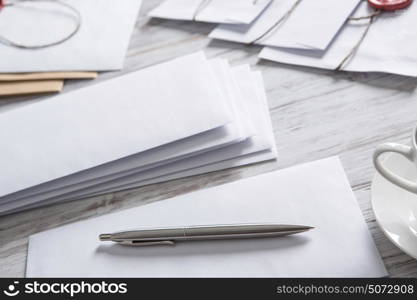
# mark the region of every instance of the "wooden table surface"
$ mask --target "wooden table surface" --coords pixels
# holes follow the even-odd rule
[[[64,92],[70,91],[180,56],[204,49],[208,57],[225,57],[234,65],[249,63],[254,69],[262,72],[265,81],[270,111],[279,157],[278,162],[270,162],[222,171],[82,200],[0,217],[0,277],[24,276],[27,251],[28,236],[34,233],[72,222],[160,200],[206,187],[213,186],[277,169],[336,155],[340,157],[369,228],[390,275],[398,277],[417,277],[417,261],[403,253],[386,238],[376,223],[370,204],[370,184],[375,171],[371,159],[373,151],[378,144],[389,141],[406,142],[417,120],[417,79],[392,75],[337,72],[290,66],[260,60],[256,57],[262,48],[208,39],[207,35],[215,25],[208,24],[154,19],[147,18],[145,14],[161,0],[145,0],[135,27],[123,71],[101,73],[98,79],[90,81],[67,81]],[[43,97],[24,97],[12,99],[0,100],[0,110],[6,110],[35,101],[42,101]]]

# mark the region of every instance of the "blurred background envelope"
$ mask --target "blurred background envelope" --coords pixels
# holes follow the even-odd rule
[[[122,69],[125,55],[136,19],[141,4],[141,0],[125,0],[116,2],[111,0],[62,0],[78,10],[81,16],[81,26],[78,32],[68,40],[58,45],[41,49],[22,49],[0,43],[0,58],[8,57],[0,62],[0,73],[38,72],[55,71],[100,71]],[[30,39],[29,43],[35,43],[34,37],[42,37],[45,30],[49,35],[55,33],[59,36],[59,32],[67,32],[69,26],[73,26],[73,20],[66,18],[56,18],[56,14],[48,13],[43,10],[37,10],[35,4],[28,3],[24,5],[33,5],[32,9],[24,9],[17,7],[3,8],[0,20],[0,35],[13,39]],[[49,3],[42,3],[43,7]]]
[[[262,13],[256,21],[248,25],[220,25],[209,34],[211,38],[227,40],[244,43],[249,43],[254,42],[258,44],[291,48],[312,49],[319,49],[324,50],[330,43],[334,37],[357,6],[361,0],[345,0],[341,1],[327,0],[282,0],[275,1]],[[280,24],[274,27],[274,24],[285,16],[287,12],[290,12],[288,18],[284,18]],[[275,28],[267,34],[263,36],[270,28]]]
[[[408,76],[417,76],[417,59],[415,54],[417,53],[417,33],[415,29],[417,26],[417,5],[413,4],[406,9],[395,12],[385,12],[376,18],[356,52],[344,65],[342,69],[346,71],[369,72],[381,72],[390,73]],[[353,20],[348,22],[329,48],[325,51],[307,51],[267,47],[262,50],[259,57],[265,59],[288,64],[307,66],[326,69],[335,69],[351,52],[360,39],[369,23],[369,19],[357,21]],[[374,11],[365,0],[358,8],[354,15],[356,17],[361,17],[370,15]]]
[[[60,92],[63,87],[63,80],[43,80],[39,81],[12,81],[0,82],[0,97],[5,96],[12,96],[32,94],[36,94],[51,93]]]
[[[23,81],[42,80],[65,79],[93,79],[97,77],[97,72],[43,72],[39,73],[0,73],[0,83],[6,81]]]

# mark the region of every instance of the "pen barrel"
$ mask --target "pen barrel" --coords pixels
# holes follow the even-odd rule
[[[303,232],[312,228],[307,226],[289,225],[263,224],[261,225],[241,225],[197,226],[192,227],[143,230],[130,231],[111,234],[111,237],[104,235],[102,240],[108,240],[109,238],[113,241],[117,242],[128,241],[142,242],[165,241],[177,241],[200,240],[211,240],[234,239],[251,238],[268,237],[283,236]]]
[[[227,226],[205,227],[191,227],[185,228],[185,234],[186,240],[211,240],[234,239],[254,238],[271,237],[283,236],[308,230],[310,227],[286,225],[272,225],[245,225]]]
[[[185,228],[169,228],[165,229],[157,229],[141,230],[129,231],[111,234],[111,240],[116,242],[132,240],[130,241],[141,241],[145,242],[154,241],[179,240],[185,240]]]

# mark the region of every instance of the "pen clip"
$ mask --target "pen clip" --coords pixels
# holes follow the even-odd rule
[[[144,246],[165,245],[175,245],[175,242],[170,240],[162,241],[150,241],[148,242],[131,240],[127,240],[125,241],[118,241],[117,243],[122,245],[139,247]]]

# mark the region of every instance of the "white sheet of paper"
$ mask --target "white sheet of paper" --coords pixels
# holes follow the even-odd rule
[[[387,274],[350,187],[339,160],[335,157],[285,169],[184,195],[167,200],[67,225],[33,235],[29,239],[28,257],[26,271],[26,277],[369,277],[381,277]],[[138,228],[169,227],[199,225],[250,223],[261,223],[303,224],[316,227],[311,232],[280,238],[178,243],[175,247],[127,247],[98,241],[98,234]]]
[[[232,23],[249,24],[267,7],[271,0],[197,0],[167,0],[148,13],[148,16],[168,19],[185,20],[192,20],[205,22],[222,23]]]
[[[242,96],[239,88],[230,73],[230,68],[225,60],[221,59],[214,59],[209,62],[216,75],[215,78],[218,83],[222,93],[226,95],[228,104],[233,112],[233,121],[222,127],[217,128],[165,145],[102,165],[42,184],[7,196],[7,199],[0,199],[2,204],[29,197],[28,201],[36,202],[54,196],[72,191],[131,174],[145,171],[156,167],[163,164],[167,164],[194,155],[219,148],[245,139],[252,135],[254,130],[252,125],[247,117],[249,113],[245,101],[242,100]]]
[[[122,68],[126,52],[141,4],[141,0],[125,0],[115,5],[113,0],[62,0],[62,2],[68,3],[80,12],[82,21],[80,29],[73,37],[61,44],[43,49],[22,49],[5,45],[0,43],[0,57],[8,57],[0,62],[0,73],[59,71],[95,71],[114,70]],[[59,39],[71,31],[74,26],[74,19],[62,17],[58,19],[53,14],[41,13],[36,9],[7,8],[3,10],[0,20],[0,31],[5,37],[28,44],[39,44],[38,39],[43,36],[41,32],[48,32],[48,36],[55,36]],[[54,13],[58,7],[62,13],[67,14],[71,12],[51,3],[25,3],[20,5],[35,7],[49,7]],[[10,26],[10,24],[18,24],[18,26]]]
[[[92,86],[1,114],[0,123],[0,139],[5,143],[0,161],[3,170],[0,175],[0,195],[3,196],[39,184],[93,167],[225,125],[234,119],[226,97],[220,91],[208,62],[203,53],[199,52]],[[140,91],[140,99],[135,91]],[[137,127],[139,132],[131,130]],[[171,80],[174,73],[176,80]]]
[[[257,42],[258,44],[291,48],[312,49],[326,49],[334,37],[357,6],[360,0],[345,0],[341,1],[327,0],[303,0],[300,3],[287,19],[272,32]],[[245,43],[249,43],[261,36],[289,11],[297,0],[281,0],[275,1],[260,15],[256,21],[248,25],[220,25],[211,32],[209,37],[219,39]]]
[[[407,9],[393,13],[385,12],[375,20],[366,36],[355,55],[347,62],[343,68],[344,71],[367,72],[381,72],[390,73],[408,76],[417,76],[417,59],[415,55],[417,52],[417,32],[415,29],[417,26],[417,5],[413,4]],[[360,39],[369,21],[368,20],[350,21],[344,28],[326,51],[303,51],[289,50],[277,48],[267,47],[262,50],[259,57],[265,59],[288,64],[307,66],[326,69],[335,69],[351,51]],[[353,15],[357,17],[368,15],[373,12],[365,1]]]
[[[271,122],[269,116],[266,97],[260,73],[251,74],[249,66],[245,65],[233,68],[233,71],[243,95],[243,99],[251,113],[251,123],[255,124],[255,135],[241,142],[215,150],[190,157],[146,171],[139,171],[128,176],[111,176],[110,179],[95,180],[96,184],[84,183],[65,188],[57,189],[50,192],[31,196],[1,204],[0,209],[0,214],[44,205],[78,199],[91,194],[100,194],[116,190],[120,190],[197,174],[219,170],[267,160],[275,159],[277,155]]]

